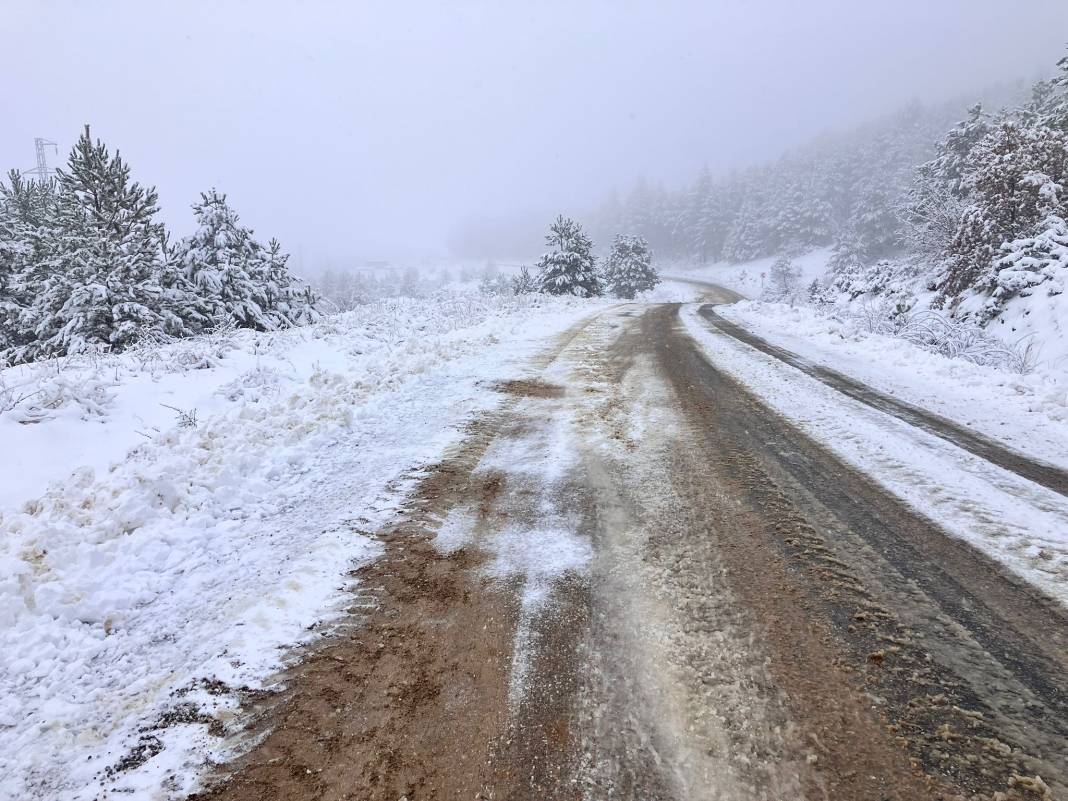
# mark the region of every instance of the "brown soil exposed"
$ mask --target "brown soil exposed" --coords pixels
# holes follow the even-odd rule
[[[479,581],[476,571],[481,555],[462,549],[446,555],[434,548],[429,516],[417,511],[410,519],[378,534],[385,547],[384,556],[357,571],[360,587],[352,628],[325,641],[285,676],[287,688],[259,724],[269,733],[237,766],[233,776],[200,797],[208,799],[371,799],[474,798],[498,769],[491,752],[506,723],[506,703],[516,611],[514,596]],[[491,423],[477,424],[464,447],[450,459],[432,468],[416,494],[414,506],[444,511],[466,498],[487,510],[501,482],[496,475],[473,480],[470,473],[489,439]]]
[[[495,385],[496,389],[503,393],[524,397],[553,398],[561,398],[564,394],[564,388],[560,386],[551,384],[535,379],[518,379],[499,382]]]

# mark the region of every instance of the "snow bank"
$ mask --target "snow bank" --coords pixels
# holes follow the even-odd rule
[[[687,331],[717,365],[749,387],[774,410],[935,522],[950,534],[968,542],[1064,603],[1068,605],[1068,500],[915,427],[850,398],[774,358],[713,329],[698,315],[696,304],[683,309],[682,318]],[[940,389],[929,385],[932,394]]]
[[[870,333],[850,318],[824,315],[809,307],[792,307],[782,304],[745,301],[716,309],[722,316],[744,326],[771,343],[792,351],[813,362],[842,372],[886,393],[970,427],[1018,451],[1068,468],[1068,376],[1042,363],[1027,375],[938,355],[898,337]]]
[[[860,297],[852,302],[820,308],[802,304],[793,306],[752,300],[718,308],[719,313],[774,344],[794,352],[815,363],[832,368],[887,393],[968,426],[1021,452],[1068,468],[1068,374],[1064,370],[1068,340],[1068,304],[1059,296],[1045,295],[1011,300],[1002,315],[981,331],[1021,355],[1024,349],[1010,347],[1021,341],[1034,341],[1029,372],[1023,376],[1009,365],[1013,358],[991,359],[997,366],[974,364],[966,358],[949,358],[901,338],[870,331],[888,320],[890,312],[879,295]],[[755,299],[761,292],[760,274],[769,272],[773,258],[735,265],[717,264],[687,270],[685,276],[720,284]],[[825,276],[830,250],[817,250],[793,260],[802,287]],[[920,316],[933,295],[925,293],[915,297]]]
[[[542,298],[491,298],[442,295],[426,300],[383,301],[306,328],[271,334],[233,332],[97,359],[70,359],[7,370],[1,374],[14,399],[0,417],[5,459],[0,469],[0,618],[0,798],[95,798],[103,786],[138,797],[181,797],[191,788],[205,754],[219,759],[206,714],[227,722],[238,704],[241,686],[256,688],[283,663],[284,647],[306,640],[343,608],[348,570],[378,550],[366,535],[395,510],[419,465],[440,457],[471,413],[499,402],[491,386],[554,334],[596,308],[588,302]],[[118,763],[130,769],[108,777]]]

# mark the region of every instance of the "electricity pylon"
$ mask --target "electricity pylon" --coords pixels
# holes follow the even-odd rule
[[[46,152],[47,147],[51,146],[58,156],[58,146],[55,142],[39,137],[34,139],[36,154],[36,168],[32,169],[26,170],[27,174],[35,175],[41,184],[47,184],[54,171],[49,168],[47,163]]]

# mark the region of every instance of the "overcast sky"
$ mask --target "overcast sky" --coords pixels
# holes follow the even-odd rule
[[[178,234],[190,229],[188,205],[211,185],[227,192],[243,219],[265,237],[276,235],[309,265],[445,253],[451,232],[467,221],[535,210],[581,210],[614,186],[627,187],[638,174],[672,184],[686,180],[705,162],[715,170],[761,161],[826,129],[837,129],[917,99],[936,100],[1004,81],[1050,74],[1068,46],[1067,0],[730,0],[634,2],[461,2],[358,2],[226,2],[0,0],[0,64],[5,112],[0,134],[3,168],[34,166],[33,137],[44,136],[60,142],[61,161],[84,123],[129,159],[137,179],[158,185],[167,220]]]

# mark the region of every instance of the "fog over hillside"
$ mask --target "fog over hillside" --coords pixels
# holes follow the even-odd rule
[[[5,165],[32,167],[34,136],[56,140],[63,155],[87,123],[132,163],[135,177],[158,186],[164,215],[182,235],[191,229],[187,208],[207,186],[227,192],[250,227],[277,235],[298,261],[316,268],[356,261],[503,249],[498,240],[528,240],[532,220],[593,207],[614,189],[625,195],[637,177],[670,188],[689,183],[705,164],[715,174],[767,161],[825,131],[843,130],[916,101],[934,103],[1046,73],[1068,39],[1068,6],[1058,0],[960,0],[859,3],[842,0],[790,3],[780,0],[692,2],[402,3],[186,2],[161,6],[128,0],[109,3],[106,14],[94,5],[50,0],[6,3],[0,26],[6,35],[0,65],[9,77],[5,100],[11,110],[0,133],[0,157]],[[48,58],[40,58],[41,42],[50,42]]]

